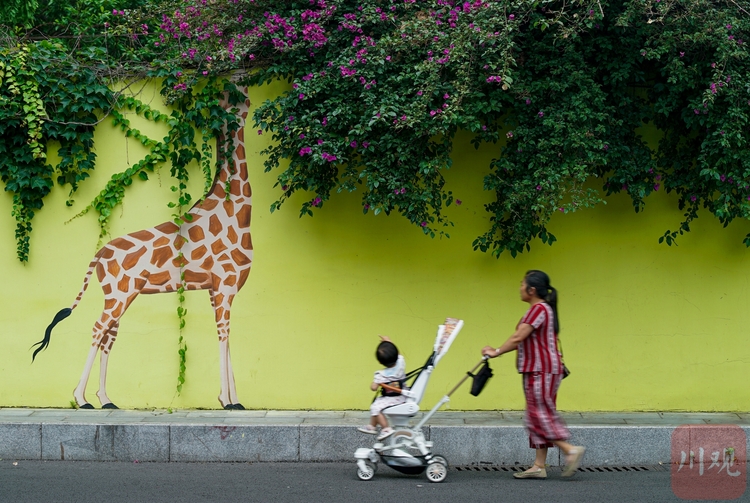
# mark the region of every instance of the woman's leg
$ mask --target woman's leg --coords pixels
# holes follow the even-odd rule
[[[568,430],[562,422],[556,410],[556,396],[560,381],[560,376],[540,373],[523,373],[524,392],[526,399],[526,405],[525,424],[529,432],[530,447],[536,449],[535,463],[529,471],[537,471],[545,467],[548,448],[561,443],[563,451],[567,453],[568,443],[563,441],[569,437]]]

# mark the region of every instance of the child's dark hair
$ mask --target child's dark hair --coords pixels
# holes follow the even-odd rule
[[[526,273],[525,278],[527,289],[532,287],[536,289],[537,296],[544,300],[552,308],[554,315],[554,329],[555,333],[559,333],[560,329],[559,320],[557,309],[557,290],[550,285],[550,280],[548,275],[542,271],[538,270],[531,270]]]
[[[376,352],[376,357],[379,362],[386,367],[391,367],[397,362],[399,354],[397,347],[391,342],[387,341],[382,341],[378,346]]]

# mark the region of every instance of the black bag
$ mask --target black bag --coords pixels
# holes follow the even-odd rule
[[[471,389],[470,394],[474,396],[478,396],[481,392],[489,379],[493,376],[493,372],[489,365],[489,361],[487,359],[484,364],[476,374],[472,374],[469,372],[466,373],[473,378],[473,383]]]
[[[564,379],[570,375],[570,371],[564,363],[563,364],[563,379]]]

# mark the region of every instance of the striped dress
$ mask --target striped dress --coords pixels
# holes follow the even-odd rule
[[[523,383],[526,402],[525,425],[529,433],[530,447],[535,449],[553,447],[552,440],[567,440],[571,435],[556,410],[556,397],[562,378],[562,364],[557,343],[557,336],[554,330],[554,312],[547,303],[542,302],[531,306],[519,323],[531,325],[534,331],[517,347],[517,369],[523,376]]]

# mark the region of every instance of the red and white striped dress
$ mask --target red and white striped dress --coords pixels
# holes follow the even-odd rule
[[[554,331],[554,312],[547,303],[541,302],[531,307],[518,324],[529,324],[535,329],[517,348],[517,372],[522,373],[526,404],[525,424],[529,432],[530,448],[538,448],[553,447],[552,440],[567,440],[570,436],[568,429],[562,421],[556,409],[556,397],[562,378],[562,364],[557,343],[557,337]]]

